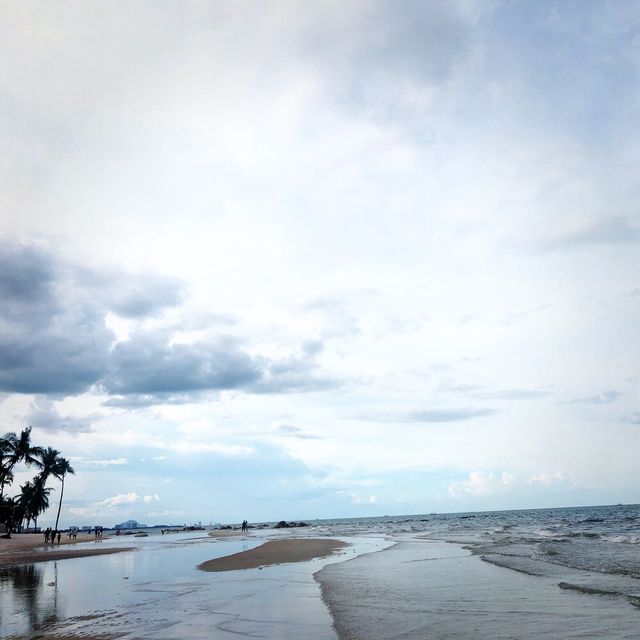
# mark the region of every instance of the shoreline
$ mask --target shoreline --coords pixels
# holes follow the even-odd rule
[[[270,540],[255,548],[203,562],[196,566],[200,571],[213,572],[231,571],[258,568],[275,565],[307,561],[332,555],[336,552],[350,545],[345,542],[329,538],[288,538],[276,540]]]
[[[106,555],[135,550],[135,547],[103,547],[96,545],[96,548],[74,548],[77,544],[95,541],[94,536],[89,534],[78,535],[77,540],[71,540],[67,538],[62,538],[60,544],[45,544],[40,534],[26,534],[13,534],[11,539],[0,539],[0,568],[16,565],[85,557]]]

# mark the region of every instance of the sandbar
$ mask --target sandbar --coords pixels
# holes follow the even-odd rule
[[[75,541],[63,534],[60,545],[44,544],[42,535],[36,534],[12,534],[12,539],[0,539],[0,567],[19,564],[102,555],[134,550],[134,547],[102,547],[98,541],[94,548],[74,548],[76,543],[95,541],[94,536],[89,534],[79,535]]]
[[[349,545],[339,540],[324,538],[319,539],[305,538],[296,538],[288,539],[271,540],[256,548],[227,556],[206,561],[198,565],[198,569],[211,572],[241,570],[262,567],[277,564],[308,561],[315,558],[328,556]]]

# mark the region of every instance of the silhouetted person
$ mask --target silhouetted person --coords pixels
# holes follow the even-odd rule
[[[60,544],[61,540],[61,533],[59,530],[57,533],[57,541],[58,545]]]

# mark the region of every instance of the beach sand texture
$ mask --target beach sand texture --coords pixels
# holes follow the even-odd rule
[[[296,538],[292,539],[271,540],[260,546],[253,549],[214,559],[199,564],[198,568],[204,571],[216,572],[221,571],[230,571],[255,568],[278,564],[307,561],[316,558],[328,556],[349,545],[338,540],[325,538]]]
[[[44,544],[42,536],[37,534],[13,534],[10,539],[0,539],[0,567],[19,564],[104,555],[134,550],[134,547],[103,547],[97,542],[94,548],[74,548],[77,543],[94,541],[94,536],[89,534],[78,535],[76,540],[70,540],[65,534],[61,538],[60,545]]]

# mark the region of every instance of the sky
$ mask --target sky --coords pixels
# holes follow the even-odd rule
[[[47,2],[3,2],[0,41],[0,432],[33,426],[32,441],[61,450],[77,471],[66,483],[61,525],[108,525],[132,518],[148,524],[282,520],[639,502],[640,396],[640,5],[631,1],[443,1],[367,2],[143,0],[135,3],[82,0]],[[21,467],[9,495],[34,473]],[[39,521],[44,527],[56,520],[53,508]]]

